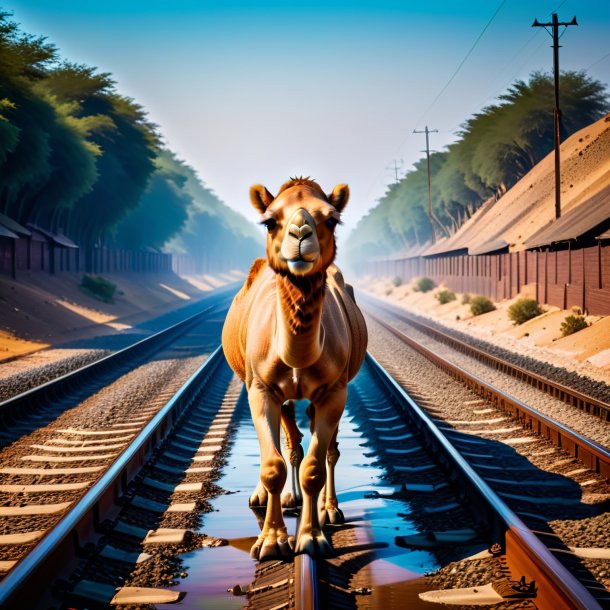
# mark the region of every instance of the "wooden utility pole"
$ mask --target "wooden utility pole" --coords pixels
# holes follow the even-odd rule
[[[438,133],[437,129],[431,130],[430,131],[426,125],[424,130],[413,130],[413,133],[425,133],[426,141],[427,168],[428,190],[428,215],[430,220],[432,235],[432,243],[436,243],[435,226],[434,224],[435,220],[432,211],[431,188],[430,160],[429,137],[429,133]]]
[[[399,160],[400,164],[398,163],[396,159],[395,158],[393,167],[389,167],[386,169],[393,169],[393,170],[395,174],[395,183],[399,183],[398,174],[399,169],[402,169],[403,161],[402,159]]]
[[[561,191],[560,168],[560,124],[559,87],[559,27],[562,26],[567,29],[568,26],[574,26],[578,25],[575,17],[569,22],[559,22],[557,13],[552,13],[552,22],[540,23],[536,18],[531,27],[543,27],[552,36],[553,40],[554,87],[555,91],[554,120],[555,173],[555,217],[560,219],[561,213]],[[552,32],[546,28],[552,27]]]

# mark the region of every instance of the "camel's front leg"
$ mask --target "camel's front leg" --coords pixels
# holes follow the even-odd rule
[[[314,404],[314,414],[313,433],[308,452],[301,463],[300,472],[300,478],[303,495],[303,503],[296,544],[295,551],[307,553],[313,556],[327,556],[332,555],[332,550],[320,526],[317,507],[318,495],[324,486],[326,478],[326,459],[329,446],[335,436],[339,421],[345,406],[347,394],[345,386],[330,391],[320,400]]]
[[[279,558],[289,556],[292,552],[282,514],[281,499],[281,494],[287,475],[286,465],[280,451],[280,432],[281,404],[263,389],[257,387],[253,382],[248,395],[250,407],[260,446],[261,459],[260,470],[260,480],[267,494],[267,502],[265,519],[261,533],[251,549],[251,557],[261,560]]]

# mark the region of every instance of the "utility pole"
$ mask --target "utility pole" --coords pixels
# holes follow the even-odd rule
[[[398,178],[398,173],[399,169],[402,169],[403,160],[401,158],[400,161],[400,165],[398,164],[396,159],[395,158],[393,167],[389,167],[386,169],[393,169],[395,174],[395,183],[398,183],[399,179]]]
[[[540,23],[536,18],[531,27],[542,27],[552,36],[553,40],[554,90],[555,95],[554,116],[554,135],[555,157],[555,216],[557,220],[561,215],[561,191],[560,168],[560,122],[561,116],[559,102],[559,27],[562,26],[567,29],[568,26],[574,26],[578,25],[575,17],[569,22],[559,22],[557,13],[552,13],[552,22]],[[552,27],[552,33],[546,28]]]
[[[432,211],[431,188],[430,158],[429,139],[429,133],[438,133],[437,129],[431,130],[430,131],[426,125],[424,130],[413,130],[413,133],[425,133],[426,141],[427,168],[428,188],[428,214],[431,224],[432,238],[432,242],[435,243],[436,239],[434,219]]]

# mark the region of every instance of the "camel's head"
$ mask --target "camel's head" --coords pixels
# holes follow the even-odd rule
[[[297,276],[306,276],[325,271],[334,260],[336,251],[335,238],[335,227],[340,221],[340,215],[349,198],[349,187],[344,184],[336,186],[330,195],[325,195],[320,186],[311,179],[295,178],[284,184],[275,198],[263,185],[253,185],[250,190],[252,204],[262,215],[261,223],[267,227],[267,259],[269,264],[275,271],[284,275]]]

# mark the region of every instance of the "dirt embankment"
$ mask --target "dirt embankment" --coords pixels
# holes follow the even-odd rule
[[[509,318],[508,309],[517,299],[505,300],[495,304],[496,310],[477,316],[472,315],[469,304],[464,302],[464,295],[456,293],[456,299],[442,305],[436,296],[442,287],[437,287],[426,293],[417,290],[415,281],[395,286],[391,278],[376,278],[368,277],[360,280],[357,286],[375,296],[423,316],[431,318],[449,327],[498,345],[517,353],[585,374],[593,378],[610,383],[610,317],[587,316],[589,327],[566,337],[562,336],[561,323],[574,312],[544,305],[545,313],[521,325],[515,325]]]
[[[243,275],[239,271],[214,276],[180,277],[172,273],[156,274],[107,274],[103,275],[117,286],[113,302],[105,302],[86,292],[79,286],[83,274],[67,273],[52,275],[44,273],[24,274],[16,281],[4,277],[0,278],[0,361],[9,358],[39,350],[48,346],[124,330],[145,320],[202,297],[209,291],[240,279]]]

